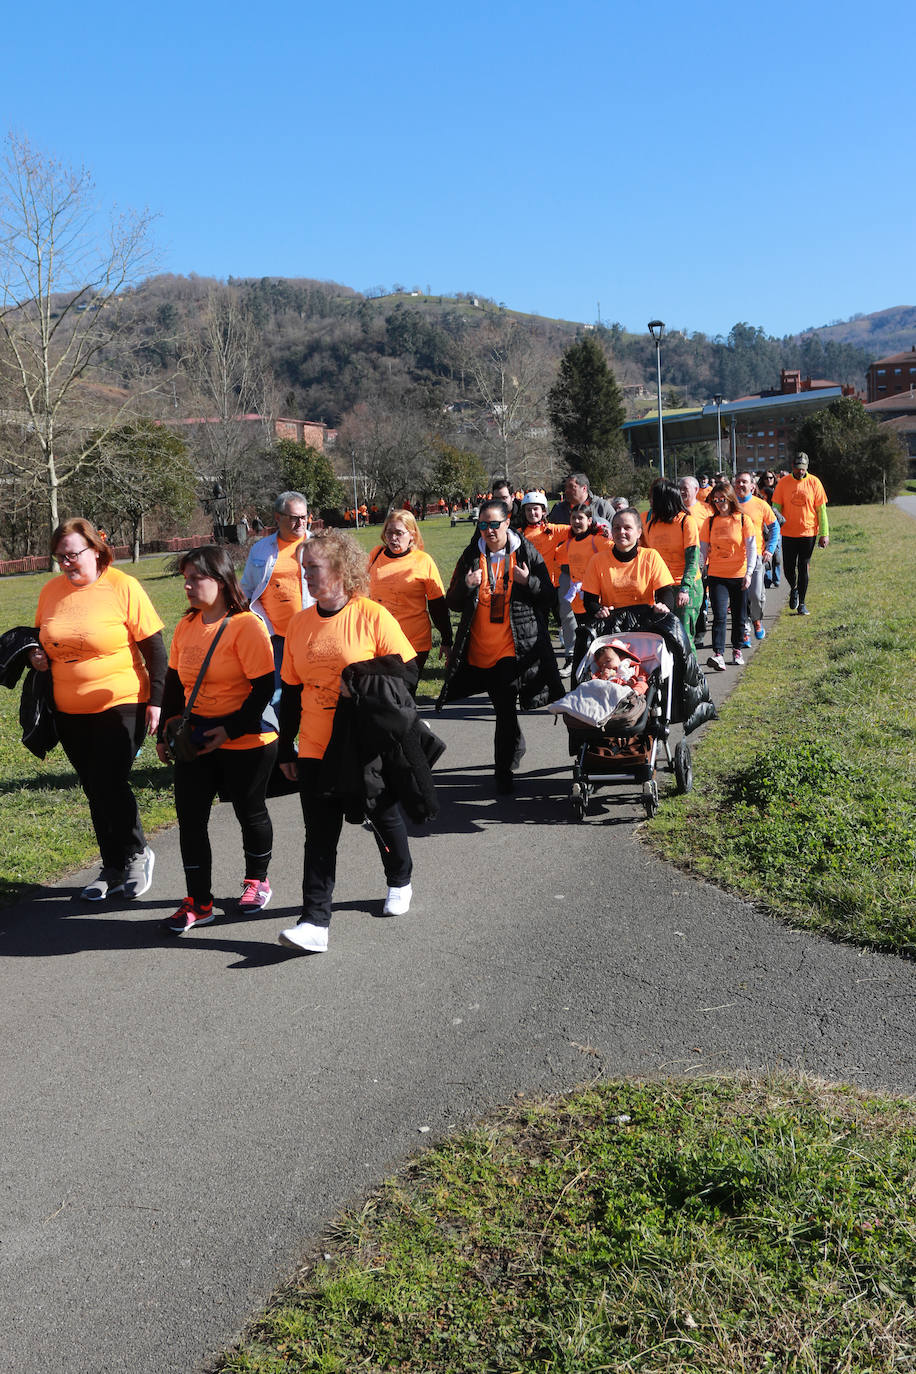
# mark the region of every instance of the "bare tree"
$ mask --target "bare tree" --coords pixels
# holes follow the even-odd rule
[[[27,140],[10,134],[0,166],[0,370],[13,385],[19,421],[35,441],[21,459],[9,450],[3,455],[26,490],[40,489],[51,529],[58,523],[59,491],[89,461],[99,435],[115,427],[136,402],[133,392],[101,397],[88,386],[94,364],[105,354],[109,362],[128,337],[119,312],[119,295],[153,267],[150,212],[102,212],[97,204],[94,185],[86,168],[73,169],[34,149]]]
[[[347,468],[338,474],[345,485],[355,469],[357,479],[369,499],[381,497],[384,507],[391,507],[404,498],[426,490],[433,457],[432,440],[422,412],[411,407],[404,398],[397,400],[374,397],[356,407],[345,420],[339,432],[337,451],[346,456]]]
[[[219,523],[234,523],[246,501],[257,491],[257,469],[260,456],[272,441],[272,418],[276,403],[263,360],[264,352],[259,330],[232,290],[225,289],[211,291],[199,331],[189,339],[185,364],[194,403],[199,409],[191,440],[196,453],[205,502],[213,503]]]
[[[549,447],[545,405],[546,395],[555,373],[555,362],[544,334],[513,321],[500,318],[484,321],[472,337],[464,337],[462,366],[475,406],[468,417],[480,440],[483,454],[494,469],[525,480],[541,473]]]

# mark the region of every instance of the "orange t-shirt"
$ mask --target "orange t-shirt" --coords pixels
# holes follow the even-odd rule
[[[297,538],[293,540],[278,539],[278,556],[267,583],[259,598],[277,635],[284,636],[289,622],[293,614],[302,609],[302,570],[295,554],[302,540]]]
[[[520,531],[521,535],[537,549],[547,568],[555,586],[558,580],[559,568],[555,561],[556,550],[569,534],[569,526],[547,523],[529,526]]]
[[[697,494],[698,501],[705,503],[706,499],[712,491],[712,486],[699,486]]]
[[[779,505],[785,520],[781,530],[782,535],[792,538],[809,537],[818,533],[819,519],[818,510],[827,504],[826,493],[819,479],[809,473],[803,479],[797,479],[790,475],[779,480],[773,493],[773,506]]]
[[[436,564],[424,550],[412,549],[400,557],[391,557],[386,554],[384,545],[380,545],[371,554],[369,591],[371,598],[389,610],[403,630],[416,652],[428,651],[432,644],[431,628],[427,602],[444,596],[444,588]]]
[[[775,521],[775,516],[769,504],[761,498],[751,495],[745,502],[739,502],[740,511],[753,523],[757,547],[758,557],[762,557],[764,549],[764,526],[769,526]]]
[[[685,549],[699,546],[699,532],[696,522],[690,514],[677,515],[673,521],[649,520],[644,524],[642,538],[644,547],[656,550],[661,556],[676,583],[682,583],[685,569]]]
[[[697,524],[698,530],[702,526],[703,521],[713,514],[713,508],[703,500],[698,499],[692,504],[687,513],[693,517]]]
[[[213,719],[233,713],[241,707],[251,691],[251,680],[274,671],[273,651],[269,636],[262,620],[254,612],[240,612],[231,616],[212,657],[192,708],[193,716]],[[179,675],[187,700],[194,686],[205,656],[222,621],[204,622],[199,613],[181,618],[176,626],[170,650],[169,664]],[[219,746],[226,750],[242,750],[258,747],[276,739],[276,731],[246,734]]]
[[[332,734],[334,714],[339,697],[341,671],[350,664],[389,654],[400,655],[405,664],[416,657],[413,647],[398,623],[387,609],[366,597],[355,597],[333,616],[323,616],[317,606],[311,606],[294,616],[288,628],[281,671],[282,680],[290,685],[302,686],[298,747],[299,757],[322,759]]]
[[[601,605],[615,608],[654,603],[659,589],[672,585],[674,580],[659,553],[652,549],[638,548],[636,558],[621,562],[614,556],[613,547],[595,554],[589,563],[583,579],[583,591],[598,595]]]
[[[109,565],[94,582],[75,588],[63,574],[52,579],[40,591],[35,621],[41,644],[51,662],[54,701],[57,709],[66,714],[95,714],[117,706],[149,701],[149,678],[137,644],[162,630],[163,624],[140,581]]]
[[[564,565],[568,567],[571,582],[582,582],[589,563],[596,553],[607,550],[609,546],[609,537],[605,534],[584,534],[580,538],[570,533],[556,548],[556,565],[558,572]],[[582,613],[585,609],[581,596],[577,594],[571,605],[574,612]]]
[[[468,653],[468,661],[473,667],[486,668],[494,666],[500,659],[515,656],[515,646],[511,628],[510,603],[514,585],[513,574],[516,563],[515,554],[506,547],[505,557],[496,564],[495,587],[491,593],[487,565],[488,555],[480,555],[479,562],[482,578],[478,591],[478,603],[471,623]],[[504,613],[501,622],[490,622],[491,597],[505,593]]]
[[[701,542],[709,546],[708,575],[723,578],[733,578],[744,577],[747,571],[747,553],[745,541],[754,531],[753,520],[740,514],[716,515],[705,521],[700,534]]]

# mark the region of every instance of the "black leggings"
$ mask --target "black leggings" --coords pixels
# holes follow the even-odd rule
[[[196,901],[211,901],[212,855],[208,833],[208,824],[213,801],[219,795],[230,801],[242,831],[245,878],[266,879],[271,856],[273,831],[265,799],[267,785],[277,754],[275,742],[244,750],[218,749],[189,762],[175,764],[175,801],[179,826],[181,855],[187,882],[187,895]]]
[[[796,537],[783,537],[783,567],[790,589],[797,589],[800,602],[804,603],[809,583],[809,563],[816,541],[816,536]]]
[[[337,849],[345,814],[345,804],[338,798],[321,792],[323,765],[321,759],[299,758],[298,765],[301,803],[305,827],[302,921],[325,927],[329,926],[332,913],[332,899],[336,876]],[[374,837],[380,854],[388,887],[406,887],[411,880],[412,864],[405,821],[398,802],[383,800],[372,809],[371,818]]]
[[[146,841],[136,801],[128,780],[132,764],[146,734],[146,703],[113,707],[100,713],[80,714],[55,713],[60,741],[66,755],[77,774],[87,799],[103,866],[122,871],[131,858],[145,849]]]
[[[526,747],[518,717],[518,689],[516,681],[519,669],[517,659],[506,657],[487,669],[470,664],[467,670],[469,685],[466,696],[483,692],[487,694],[494,709],[495,717],[494,742],[494,769],[497,776],[508,777]]]

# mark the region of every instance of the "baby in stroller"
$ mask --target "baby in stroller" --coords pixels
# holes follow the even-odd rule
[[[575,673],[580,685],[547,708],[563,717],[569,736],[569,753],[574,757],[572,803],[576,819],[583,819],[596,788],[619,783],[634,785],[648,815],[654,814],[658,804],[658,789],[655,777],[656,756],[660,741],[668,758],[667,737],[672,708],[672,657],[660,634],[638,630],[626,640],[613,635],[592,640]]]

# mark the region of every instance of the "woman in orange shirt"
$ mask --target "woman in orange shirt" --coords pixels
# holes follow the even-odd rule
[[[128,780],[131,766],[145,736],[157,730],[166,664],[161,620],[139,582],[112,566],[112,550],[87,519],[75,518],[63,522],[52,534],[51,551],[62,571],[42,587],[35,621],[42,649],[32,649],[28,660],[37,671],[51,671],[58,737],[87,797],[101,857],[100,875],[80,892],[81,899],[97,901],[119,893],[131,900],[143,895],[151,885],[155,855],[146,842],[137,804]]]
[[[453,641],[451,622],[445,600],[445,591],[436,564],[426,552],[416,519],[410,512],[396,511],[388,516],[382,528],[382,543],[371,552],[369,562],[369,596],[392,613],[416,652],[416,672],[419,679],[432,646],[430,621],[439,631],[443,653],[451,648]]]
[[[164,735],[165,721],[184,710],[211,645],[216,644],[192,705],[191,721],[199,755],[190,761],[175,761],[175,799],[182,859],[187,881],[187,896],[172,917],[163,922],[162,931],[178,935],[214,921],[211,853],[207,824],[216,795],[229,798],[243,833],[244,875],[238,909],[253,916],[267,906],[272,894],[267,877],[272,845],[272,824],[264,798],[277,753],[277,733],[261,721],[274,692],[274,655],[270,638],[262,619],[249,609],[227,549],[212,545],[190,550],[179,559],[189,608],[176,627],[171,646],[157,751],[162,762],[171,761]]]
[[[336,874],[337,847],[346,811],[344,799],[327,791],[322,765],[332,734],[344,668],[379,657],[396,656],[412,669],[416,651],[392,614],[365,594],[369,584],[367,558],[356,542],[342,531],[331,529],[314,536],[301,547],[299,555],[314,604],[293,617],[287,635],[282,666],[281,729],[281,770],[290,781],[298,781],[305,831],[302,917],[296,925],[279,933],[280,943],[301,953],[326,952]],[[372,826],[388,886],[382,915],[396,916],[408,913],[412,896],[412,862],[404,817],[399,803],[384,792],[372,809]],[[298,760],[293,762],[293,744],[298,734]]]
[[[605,620],[613,610],[634,605],[655,605],[668,610],[674,610],[674,579],[660,555],[653,549],[641,548],[638,543],[642,532],[642,522],[638,511],[631,507],[615,513],[612,522],[612,545],[608,550],[597,553],[588,564],[582,583],[582,593],[586,611],[591,619]]]
[[[709,595],[713,611],[712,654],[706,663],[719,671],[725,671],[726,616],[730,608],[731,624],[732,661],[735,666],[744,666],[742,643],[745,625],[747,593],[757,556],[757,542],[753,522],[742,513],[736,494],[728,480],[716,483],[708,499],[714,513],[705,520],[700,532],[701,559],[707,574]]]
[[[650,513],[644,525],[641,540],[644,547],[654,549],[660,554],[674,579],[677,589],[674,609],[693,645],[694,632],[703,592],[699,553],[699,533],[696,521],[685,509],[679,487],[670,480],[659,478],[653,483],[650,494]]]

